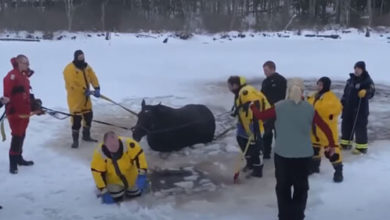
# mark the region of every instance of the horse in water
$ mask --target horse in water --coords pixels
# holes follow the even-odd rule
[[[168,152],[179,150],[185,147],[200,143],[207,143],[213,140],[216,127],[214,115],[212,113],[205,105],[187,105],[181,108],[175,109],[160,104],[156,105],[146,105],[143,99],[141,112],[138,115],[138,121],[133,129],[133,137],[136,141],[140,141],[146,134],[149,146],[155,151]]]

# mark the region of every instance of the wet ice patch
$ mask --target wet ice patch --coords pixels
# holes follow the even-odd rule
[[[202,192],[213,191],[216,189],[216,184],[210,179],[207,176],[204,172],[198,170],[193,167],[184,167],[177,169],[167,169],[153,170],[150,175],[151,185],[151,190],[155,196],[162,197],[170,195],[191,194]]]

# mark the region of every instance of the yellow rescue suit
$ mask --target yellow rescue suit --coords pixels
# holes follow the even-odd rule
[[[238,95],[235,100],[235,105],[238,116],[239,122],[244,129],[247,135],[250,136],[253,132],[257,132],[261,135],[263,134],[264,130],[263,122],[259,120],[255,120],[257,121],[259,126],[258,131],[251,131],[251,125],[253,122],[253,115],[251,110],[249,106],[251,102],[258,106],[259,110],[263,111],[271,107],[264,94],[252,86],[246,84],[244,77],[240,77],[240,84],[241,88],[239,91]]]
[[[90,98],[85,95],[85,91],[88,89],[90,84],[95,88],[99,88],[99,83],[97,78],[93,70],[88,64],[84,70],[78,69],[73,63],[69,63],[65,68],[63,73],[67,92],[67,98],[69,110],[71,114],[82,114],[88,112],[92,110],[92,104]]]
[[[318,113],[321,118],[325,121],[330,128],[332,132],[333,138],[336,144],[339,138],[338,129],[338,119],[342,111],[342,105],[339,99],[332,91],[328,91],[321,95],[321,97],[315,100],[316,93],[308,98],[307,101],[312,104],[314,108]],[[318,126],[313,127],[312,137],[311,137],[315,155],[314,153],[314,158],[320,159],[324,147],[328,147],[329,145],[328,141],[326,136]],[[341,151],[339,146],[336,146],[335,151],[335,155],[331,158],[329,158],[332,164],[341,163],[342,159]]]
[[[119,141],[123,147],[123,154],[117,161],[118,166],[121,174],[126,178],[128,184],[128,188],[134,187],[139,171],[146,172],[147,168],[148,168],[145,156],[143,150],[137,142],[130,138],[119,137]],[[101,190],[106,188],[110,184],[114,185],[118,185],[125,186],[122,180],[115,171],[115,167],[113,161],[109,155],[107,155],[107,151],[102,142],[94,151],[92,160],[91,165],[91,169],[94,180],[97,188]]]

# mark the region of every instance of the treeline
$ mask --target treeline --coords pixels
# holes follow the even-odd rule
[[[248,30],[278,30],[308,28],[319,28],[329,25],[339,25],[344,27],[383,26],[390,26],[390,0],[0,0],[0,30],[55,31],[59,30],[80,31],[118,31],[122,32],[153,31],[217,32],[235,30],[241,31]]]

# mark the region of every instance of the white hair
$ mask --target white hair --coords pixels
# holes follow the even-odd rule
[[[302,100],[304,88],[304,83],[303,79],[299,78],[292,78],[288,80],[287,85],[286,99],[291,100],[292,100],[297,104],[301,102]]]

